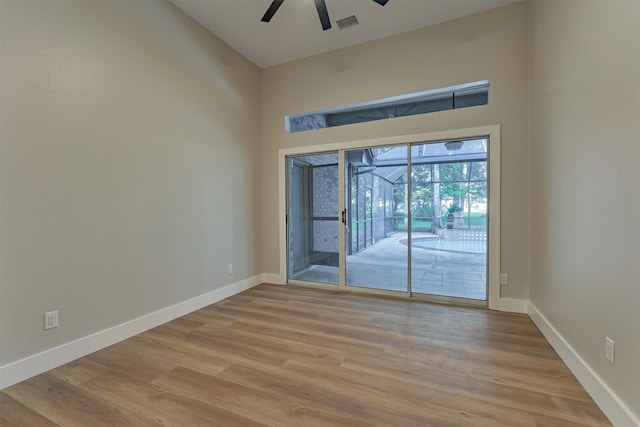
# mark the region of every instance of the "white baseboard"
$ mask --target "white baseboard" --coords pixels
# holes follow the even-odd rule
[[[104,348],[204,307],[234,295],[264,282],[264,275],[260,274],[255,276],[223,287],[123,323],[25,358],[0,367],[0,390]]]
[[[287,283],[285,279],[282,275],[278,274],[264,273],[263,276],[264,279],[264,283],[283,285]]]
[[[609,419],[614,426],[627,427],[640,427],[640,421],[631,411],[572,347],[535,306],[529,301],[528,307],[529,316],[540,330],[544,336],[588,393]]]
[[[492,309],[509,312],[527,314],[528,312],[528,300],[521,299],[505,298],[501,298],[496,301],[496,307],[492,307]]]

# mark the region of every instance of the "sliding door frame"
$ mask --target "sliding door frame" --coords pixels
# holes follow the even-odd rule
[[[279,266],[278,283],[287,284],[287,230],[286,217],[287,211],[286,160],[288,156],[335,151],[342,153],[346,150],[362,148],[417,143],[439,142],[447,140],[489,137],[488,156],[489,205],[488,214],[488,248],[487,302],[490,309],[500,309],[500,303],[500,162],[500,125],[487,126],[436,132],[340,142],[309,146],[278,149],[279,175],[279,214],[278,218],[279,236]],[[344,160],[342,154],[339,158],[339,182],[345,182]],[[344,236],[344,227],[340,226],[340,253],[344,255],[346,247]],[[345,206],[345,192],[343,188],[339,193],[339,206]],[[399,297],[411,297],[411,292],[403,293],[393,291],[389,293]],[[344,268],[340,268],[339,284],[345,283]],[[446,302],[438,297],[429,299]],[[350,286],[348,291],[360,291]],[[363,292],[371,293],[370,289],[362,289]],[[336,285],[330,285],[334,290]]]

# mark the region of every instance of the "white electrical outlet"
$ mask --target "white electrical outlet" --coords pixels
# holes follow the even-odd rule
[[[508,285],[509,283],[508,274],[506,273],[500,273],[500,284],[503,285]]]
[[[45,330],[54,328],[58,327],[58,310],[50,312],[46,312],[44,315],[44,328]]]
[[[611,338],[607,337],[606,336],[605,343],[605,355],[606,359],[610,361],[613,365],[615,356],[614,349],[614,342]]]
[[[233,266],[232,264],[228,264],[227,269],[227,274],[232,274],[233,272]]]

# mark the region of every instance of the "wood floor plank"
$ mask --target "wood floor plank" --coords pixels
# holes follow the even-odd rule
[[[437,369],[425,364],[414,363],[409,365],[404,361],[381,355],[375,355],[366,358],[360,357],[356,362],[352,361],[343,363],[339,372],[342,380],[369,382],[376,378],[379,383],[385,385],[390,396],[396,396],[407,390],[406,396],[441,405],[446,407],[451,402],[469,412],[477,411],[479,406],[481,410],[493,408],[493,412],[501,414],[501,420],[514,410],[522,414],[523,421],[533,419],[532,414],[545,414],[552,416],[558,413],[559,418],[579,421],[581,417],[575,417],[573,413],[584,413],[584,411],[600,411],[593,405],[567,398],[561,398],[532,390],[514,387],[510,385],[481,380],[463,373],[459,373],[454,369]],[[321,366],[315,366],[314,371],[322,373],[325,378],[331,375]],[[296,360],[290,360],[284,368],[296,367]],[[522,424],[512,419],[508,422],[514,426]],[[558,408],[564,408],[565,412],[559,413]],[[301,370],[305,368],[300,365],[296,368]]]
[[[6,394],[0,392],[0,426],[5,427],[22,427],[26,426],[35,427],[57,427],[59,425],[36,412],[32,409],[17,401]]]
[[[343,425],[369,427],[373,424],[360,422],[351,418],[338,416],[334,414],[315,410],[284,398],[270,390],[261,390],[243,385],[233,381],[228,381],[221,377],[214,377],[200,374],[187,368],[179,368],[155,380],[153,384],[158,384],[194,400],[201,400],[207,403],[247,417],[256,422],[277,426],[328,426]]]
[[[325,346],[310,343],[306,343],[293,339],[280,338],[257,333],[250,329],[232,326],[231,330],[236,341],[254,347],[259,347],[261,352],[268,352],[274,354],[279,354],[284,358],[288,359],[297,355],[303,355],[308,358],[336,366],[342,362],[348,353],[344,350],[340,350]],[[211,327],[201,327],[197,332],[207,336],[224,338],[229,335],[230,330],[222,330]]]
[[[150,333],[135,337],[126,344],[142,358],[147,361],[171,367],[157,374],[161,374],[177,366],[192,366],[201,372],[215,375],[228,367],[231,362],[220,358],[208,351],[191,346],[185,346],[182,342],[174,340],[168,341],[156,340]],[[157,351],[160,347],[163,351]]]
[[[457,425],[468,423],[479,426],[483,425],[490,426],[502,425],[514,427],[534,425],[533,418],[527,412],[515,410],[504,406],[491,405],[449,388],[429,386],[415,387],[414,381],[406,381],[397,377],[391,378],[373,374],[363,375],[359,371],[342,367],[338,369],[328,369],[324,366],[312,365],[306,360],[292,359],[285,364],[284,369],[294,372],[303,377],[312,378],[315,383],[330,383],[339,382],[352,389],[362,397],[366,393],[368,400],[377,399],[391,405],[402,408],[403,412],[410,412],[414,408],[421,408],[416,415],[423,416],[425,409],[445,417],[446,420],[456,421]],[[493,418],[496,411],[500,411],[500,421]],[[459,407],[465,407],[464,414],[459,411]],[[426,422],[430,417],[425,417]]]
[[[173,368],[176,365],[169,360],[161,358],[148,358],[136,349],[134,344],[137,337],[134,337],[129,340],[124,341],[97,352],[91,354],[82,359],[108,367],[111,370],[119,370],[125,372],[135,373],[137,377],[143,380],[150,381]]]
[[[263,284],[51,371],[0,391],[0,426],[164,426],[287,427],[348,426],[352,427],[463,426],[558,427],[611,425],[526,315],[338,292],[331,290]]]
[[[264,425],[256,422],[245,416],[235,414],[222,408],[217,408],[201,400],[191,398],[178,390],[166,388],[152,382],[141,381],[133,376],[119,372],[111,372],[94,378],[82,385],[82,389],[118,408],[135,414],[145,420],[145,425],[182,426],[256,427]],[[213,390],[207,390],[205,395],[211,395]],[[207,376],[201,372],[197,372],[201,376]]]
[[[100,427],[117,426],[144,426],[148,423],[131,413],[127,413],[114,407],[107,402],[79,388],[56,378],[49,374],[43,374],[11,387],[4,393],[46,418],[61,426],[77,427],[92,426]]]
[[[109,370],[109,367],[103,365],[92,361],[87,358],[83,358],[69,363],[54,370],[50,371],[51,375],[72,385],[78,385]]]

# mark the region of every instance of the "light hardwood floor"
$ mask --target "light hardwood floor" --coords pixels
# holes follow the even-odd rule
[[[134,426],[157,425],[196,426],[440,426],[607,426],[608,421],[526,315],[504,313],[287,286],[262,285],[61,367],[0,391],[0,426]]]

